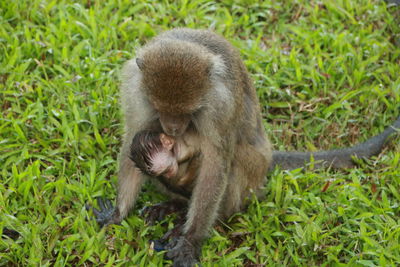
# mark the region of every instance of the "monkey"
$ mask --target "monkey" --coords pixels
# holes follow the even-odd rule
[[[174,152],[175,138],[168,136],[163,133],[147,131],[141,131],[135,135],[132,141],[130,158],[141,171],[151,176],[163,176],[166,178],[170,179],[176,176],[178,171],[178,164],[177,157]]]
[[[172,191],[177,190],[175,193],[181,194],[189,198],[194,179],[197,175],[198,163],[195,159],[199,156],[200,149],[196,146],[198,143],[194,134],[187,133],[182,137],[173,137],[161,132],[139,131],[132,140],[131,147],[130,158],[142,172],[152,177],[158,177],[162,183]],[[189,187],[186,191],[184,187]],[[183,191],[177,188],[184,189]]]
[[[244,200],[254,192],[261,192],[265,174],[271,161],[271,146],[264,131],[258,99],[248,73],[238,53],[228,41],[216,34],[205,30],[176,29],[160,35],[139,51],[136,58],[127,62],[122,72],[121,102],[125,120],[125,131],[120,154],[117,202],[115,210],[107,223],[119,223],[133,206],[142,185],[148,179],[129,158],[130,142],[135,134],[141,130],[161,130],[170,136],[180,136],[190,129],[196,134],[201,153],[197,179],[190,196],[188,211],[182,233],[165,255],[173,261],[175,266],[192,266],[198,259],[202,242],[217,218],[227,218],[242,208]]]
[[[146,130],[137,133],[134,137],[131,144],[130,158],[141,171],[148,176],[156,178],[165,188],[174,193],[189,199],[197,173],[199,165],[199,155],[200,149],[196,146],[198,143],[195,135],[189,131],[183,136],[177,137],[169,136],[161,132],[144,131]],[[141,213],[145,216],[147,222],[152,224],[163,219],[166,215],[178,212],[181,217],[187,206],[184,202],[175,199],[168,202],[144,208]],[[165,240],[172,235],[167,233],[163,239]],[[173,232],[179,231],[176,228]],[[181,218],[177,220],[181,223]]]
[[[167,245],[166,258],[173,260],[173,266],[192,266],[199,260],[201,245],[217,219],[225,220],[234,213],[243,209],[251,195],[261,196],[267,171],[277,165],[294,169],[296,164],[302,166],[310,160],[311,153],[291,152],[273,152],[271,144],[267,136],[262,122],[260,105],[250,76],[237,50],[224,37],[207,30],[200,30],[179,28],[167,31],[154,38],[139,51],[134,59],[129,60],[122,69],[121,104],[124,116],[124,134],[119,159],[118,188],[116,207],[100,207],[99,217],[103,224],[118,223],[126,217],[129,210],[133,207],[142,186],[150,178],[138,169],[130,158],[130,143],[137,132],[144,130],[161,131],[170,136],[177,137],[183,136],[190,131],[196,136],[199,155],[197,173],[190,194],[185,222],[178,237],[170,241]],[[333,167],[351,165],[353,156],[370,156],[380,150],[382,141],[399,127],[400,122],[398,118],[393,127],[386,129],[384,133],[352,148],[314,153],[314,158],[325,162]],[[294,164],[286,162],[293,160]]]

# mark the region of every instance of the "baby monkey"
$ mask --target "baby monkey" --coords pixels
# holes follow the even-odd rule
[[[171,137],[162,132],[145,130],[137,133],[133,138],[130,149],[130,158],[135,164],[140,171],[149,176],[155,178],[165,186],[169,191],[178,195],[177,199],[173,199],[169,201],[145,208],[141,211],[149,223],[162,220],[167,215],[173,213],[177,213],[178,217],[175,223],[175,227],[167,232],[161,239],[152,241],[156,250],[160,251],[165,249],[169,239],[173,240],[178,237],[181,232],[184,222],[185,215],[187,207],[187,203],[179,198],[183,197],[189,200],[193,186],[193,182],[198,174],[200,149],[192,144],[197,144],[195,136],[188,131],[183,137]]]
[[[175,139],[172,137],[160,132],[142,131],[135,135],[132,141],[130,157],[137,167],[144,173],[150,176],[163,176],[166,178],[171,178],[176,177],[178,170],[178,163],[175,151]]]
[[[143,208],[142,213],[145,217],[147,222],[152,224],[156,221],[160,221],[167,215],[176,212],[185,214],[187,207],[187,200],[190,199],[194,184],[198,174],[200,162],[200,149],[196,134],[189,129],[183,136],[177,137],[171,137],[160,131],[144,130],[137,133],[133,138],[130,147],[130,158],[141,172],[153,178],[164,186],[167,192],[172,192],[172,200],[152,206]],[[110,221],[115,209],[110,200],[97,199],[100,209],[93,209],[97,222],[102,226],[107,225]],[[180,228],[182,222],[171,232],[173,232]],[[168,239],[171,233],[167,233],[163,239]],[[92,208],[87,205],[87,209]]]
[[[189,198],[193,186],[193,182],[196,178],[199,165],[199,161],[200,149],[192,144],[198,144],[194,139],[195,137],[190,131],[181,137],[172,137],[162,132],[146,130],[137,133],[134,137],[131,144],[130,158],[143,173],[151,177],[155,177],[166,187],[174,193]]]

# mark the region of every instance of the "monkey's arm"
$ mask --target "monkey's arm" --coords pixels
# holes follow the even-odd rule
[[[125,218],[129,211],[133,206],[143,183],[146,178],[134,164],[132,160],[128,157],[130,149],[129,142],[131,138],[125,136],[121,150],[118,180],[118,190],[116,207],[113,206],[110,200],[99,198],[97,200],[100,209],[93,208],[87,204],[87,210],[92,209],[97,221],[101,227],[110,224],[118,224]]]
[[[189,131],[182,137],[176,139],[176,146],[178,147],[177,152],[177,159],[178,163],[182,163],[187,161],[192,158],[201,151],[198,145],[199,144],[199,140],[196,135]]]
[[[180,186],[190,186],[190,185],[197,176],[200,166],[199,161],[200,161],[199,156],[195,156],[195,158],[192,157],[191,161],[190,161],[186,171],[178,180],[177,185]]]
[[[192,195],[186,222],[184,228],[183,235],[177,239],[172,249],[168,250],[167,257],[174,260],[174,266],[193,266],[197,259],[200,253],[201,243],[208,233],[211,227],[215,222],[220,204],[222,198],[226,189],[227,183],[227,176],[225,175],[227,171],[226,163],[229,160],[224,160],[221,154],[210,142],[202,142],[202,152],[203,154],[201,167]]]
[[[338,149],[325,151],[311,152],[299,152],[273,151],[273,161],[268,170],[272,170],[277,166],[279,166],[283,169],[289,170],[303,167],[310,162],[310,157],[312,156],[315,162],[315,166],[318,168],[325,166],[330,166],[334,168],[346,168],[354,166],[354,163],[352,159],[353,155],[359,158],[367,158],[377,154],[381,151],[385,143],[389,136],[400,129],[400,115],[393,124],[385,129],[382,133],[373,137],[362,143],[349,148]]]
[[[131,159],[127,156],[128,154],[124,152],[124,147],[121,154],[119,174],[118,177],[118,185],[117,206],[115,210],[115,216],[119,218],[119,221],[126,217],[129,211],[134,205],[142,186],[146,179],[140,170],[134,166],[134,164]]]

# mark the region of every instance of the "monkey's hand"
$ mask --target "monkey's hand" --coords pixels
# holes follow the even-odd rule
[[[100,226],[101,227],[111,224],[116,224],[120,223],[119,214],[118,210],[113,206],[111,201],[108,199],[106,199],[98,197],[99,198],[96,198],[99,208],[100,209],[97,209],[89,205],[86,205],[86,209],[88,210],[92,209],[94,215],[97,222]]]
[[[193,244],[183,236],[172,240],[168,243],[166,247],[165,247],[168,251],[165,258],[172,260],[174,267],[193,267],[196,263],[199,264],[198,259],[200,255],[200,247]]]
[[[180,215],[174,222],[175,226],[171,229],[166,232],[161,239],[155,240],[151,240],[150,243],[153,243],[154,250],[158,252],[162,251],[167,250],[167,245],[169,248],[173,248],[176,243],[176,242],[182,234],[185,220],[185,216],[184,215]]]

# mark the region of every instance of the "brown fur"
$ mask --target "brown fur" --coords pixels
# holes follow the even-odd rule
[[[166,39],[151,44],[143,50],[140,59],[143,63],[143,78],[142,82],[147,94],[151,97],[152,102],[157,110],[173,114],[189,114],[197,109],[202,97],[211,86],[208,78],[211,65],[209,53],[203,49],[199,49],[195,45],[188,42]],[[194,53],[189,53],[186,51],[194,51]]]

